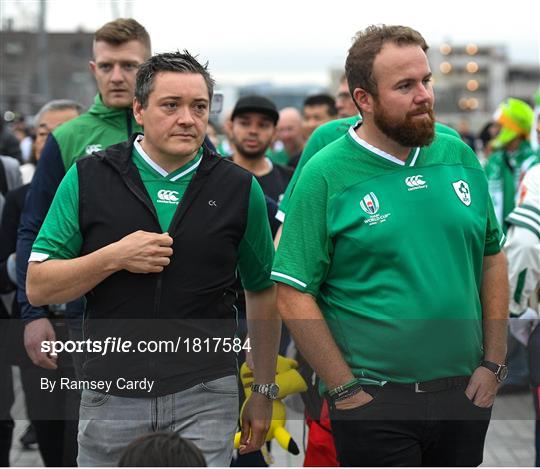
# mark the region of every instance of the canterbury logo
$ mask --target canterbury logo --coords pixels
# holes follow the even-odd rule
[[[86,146],[86,155],[89,155],[93,153],[94,152],[101,151],[102,149],[102,145],[100,144],[91,144]]]
[[[405,178],[405,182],[407,186],[412,188],[424,186],[426,185],[426,182],[422,179],[423,175],[415,175],[417,176],[413,176]]]
[[[178,193],[177,191],[167,190],[159,190],[157,194],[158,198],[158,202],[178,204],[179,200]]]

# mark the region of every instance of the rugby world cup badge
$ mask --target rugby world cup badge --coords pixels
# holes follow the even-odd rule
[[[366,194],[360,202],[360,205],[363,211],[369,215],[372,215],[378,212],[379,208],[379,202],[376,196],[373,192]]]
[[[391,213],[380,213],[379,211],[380,207],[379,200],[373,192],[369,192],[360,200],[359,204],[362,209],[368,216],[363,222],[369,226],[377,225],[383,223],[387,220]]]
[[[459,181],[452,183],[455,192],[458,197],[465,206],[470,206],[471,202],[470,190],[468,183],[460,179]]]

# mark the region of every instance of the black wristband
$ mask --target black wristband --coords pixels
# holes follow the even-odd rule
[[[326,392],[326,395],[331,401],[335,402],[343,400],[356,394],[363,390],[359,380],[355,379],[348,383],[344,384]]]

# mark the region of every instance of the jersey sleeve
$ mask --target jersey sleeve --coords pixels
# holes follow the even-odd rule
[[[511,212],[507,218],[507,223],[524,228],[532,232],[540,241],[540,165],[537,165],[528,171],[523,180],[519,191],[520,197],[518,203],[520,204]]]
[[[505,251],[507,256],[510,290],[510,299],[509,310],[512,315],[520,315],[527,307],[529,299],[540,281],[540,238],[528,229],[521,226],[512,226],[509,231],[508,236],[508,240],[505,246]]]
[[[310,165],[303,172],[297,183],[289,208],[282,235],[275,259],[271,278],[278,282],[284,283],[300,291],[317,296],[320,286],[325,279],[331,262],[331,242],[328,229],[328,184],[318,169]]]
[[[47,140],[39,160],[29,189],[21,216],[17,237],[16,257],[17,285],[17,299],[21,308],[21,317],[24,323],[43,317],[47,317],[47,310],[43,307],[34,307],[29,303],[26,293],[26,279],[28,262],[33,244],[46,216],[60,182],[66,173],[60,148],[55,136],[52,132]]]
[[[82,237],[79,224],[79,192],[77,167],[73,164],[60,184],[43,224],[32,247],[29,262],[39,262],[49,259],[71,259],[79,256],[82,243]]]
[[[255,292],[268,288],[274,284],[270,279],[271,268],[274,256],[274,247],[268,219],[267,203],[262,190],[254,176],[252,179],[249,202],[247,225],[244,235],[239,247],[238,269],[243,286],[246,290]]]
[[[484,252],[484,256],[494,255],[500,252],[505,242],[506,238],[496,216],[492,200],[488,193],[487,200],[487,213],[486,234]]]

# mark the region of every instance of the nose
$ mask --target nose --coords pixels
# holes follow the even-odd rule
[[[418,87],[417,88],[417,93],[415,97],[416,103],[425,103],[427,102],[432,103],[433,101],[433,94],[431,86],[428,82],[428,84],[420,83]]]
[[[189,106],[185,105],[186,106],[180,106],[177,111],[177,124],[181,126],[190,126],[194,124],[194,120],[192,114],[191,114]]]
[[[124,77],[122,71],[121,65],[119,64],[114,64],[111,77],[111,81],[116,82],[120,82],[124,81]]]

